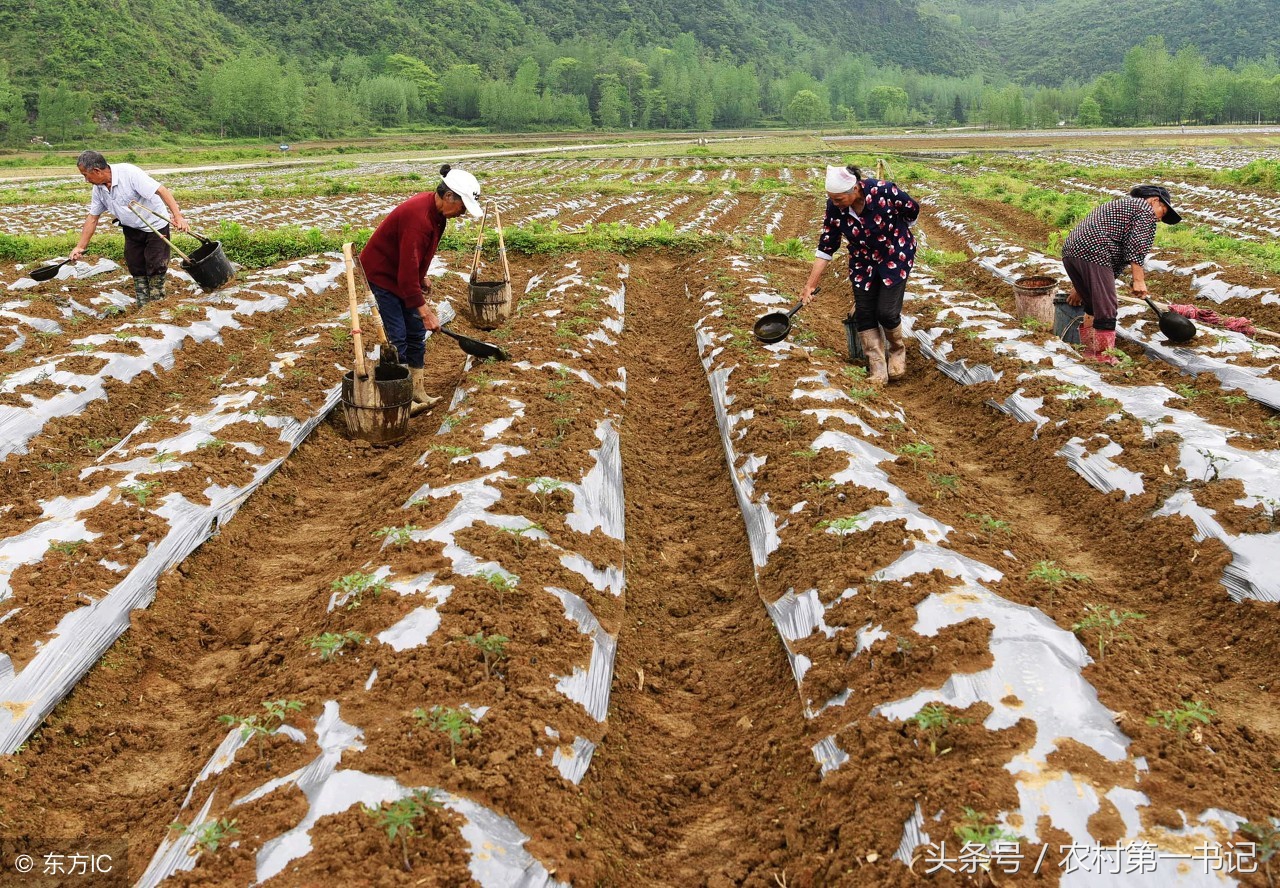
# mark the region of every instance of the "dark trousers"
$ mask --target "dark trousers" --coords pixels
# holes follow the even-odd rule
[[[1080,297],[1085,313],[1092,316],[1094,329],[1104,331],[1115,330],[1118,301],[1115,287],[1116,277],[1111,268],[1071,257],[1064,257],[1063,265],[1074,288]]]
[[[169,225],[159,229],[163,237],[149,230],[132,228],[121,224],[125,239],[124,254],[126,266],[133,277],[156,276],[167,273],[170,256],[170,248],[165,239],[169,236]]]
[[[396,349],[399,362],[411,368],[422,369],[424,364],[426,329],[416,308],[409,308],[395,294],[376,285],[370,284],[381,315],[383,326],[388,340]]]
[[[884,287],[877,279],[866,291],[853,287],[855,315],[854,317],[856,330],[860,332],[877,329],[882,326],[886,331],[895,329],[901,325],[901,312],[905,293],[906,281],[891,287]]]

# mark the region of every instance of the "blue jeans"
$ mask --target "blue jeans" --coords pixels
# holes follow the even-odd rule
[[[424,367],[425,341],[426,329],[416,308],[409,308],[393,293],[371,283],[370,287],[377,303],[387,338],[396,349],[399,362],[411,368],[420,369]]]

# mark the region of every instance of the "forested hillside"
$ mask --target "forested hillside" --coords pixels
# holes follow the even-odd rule
[[[593,0],[367,0],[12,0],[0,6],[0,145],[21,145],[34,136],[61,145],[75,143],[94,133],[173,133],[181,137],[327,137],[401,127],[480,126],[495,130],[747,127],[775,121],[797,126],[820,124],[1051,126],[1070,119],[1084,125],[1183,122],[1213,123],[1280,118],[1280,18],[1270,13],[1275,0],[708,0],[619,0],[611,5]]]

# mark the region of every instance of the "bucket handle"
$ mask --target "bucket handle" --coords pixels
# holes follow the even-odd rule
[[[503,268],[504,280],[509,286],[511,279],[505,246],[500,210],[495,206],[495,222],[497,230],[500,253]]]
[[[483,210],[481,218],[469,281],[473,283],[475,281],[482,249],[485,224],[487,219],[488,208],[486,206]]]

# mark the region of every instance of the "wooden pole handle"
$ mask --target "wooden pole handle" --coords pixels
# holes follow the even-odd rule
[[[505,245],[500,211],[495,206],[495,220],[498,236],[501,260],[503,269],[504,281],[509,284],[511,279],[509,270]]]
[[[129,207],[138,217],[149,228],[163,240],[186,261],[191,262],[190,257],[174,244],[172,240],[166,237],[149,222],[142,214],[138,212],[138,209],[147,209],[135,201],[131,201]]]
[[[354,262],[352,252],[352,242],[343,243],[343,248],[354,348],[354,368],[356,377],[363,380],[369,378],[365,361],[362,332],[360,325],[354,275]]]
[[[378,305],[360,261],[356,256],[354,263],[358,276],[362,281],[368,297],[367,302],[371,312],[370,316],[374,323],[375,332],[377,336],[377,342],[381,345],[389,345],[389,341],[386,336]]]
[[[485,225],[487,217],[487,206],[482,213],[474,256],[469,280],[474,284],[483,245],[483,238]]]

